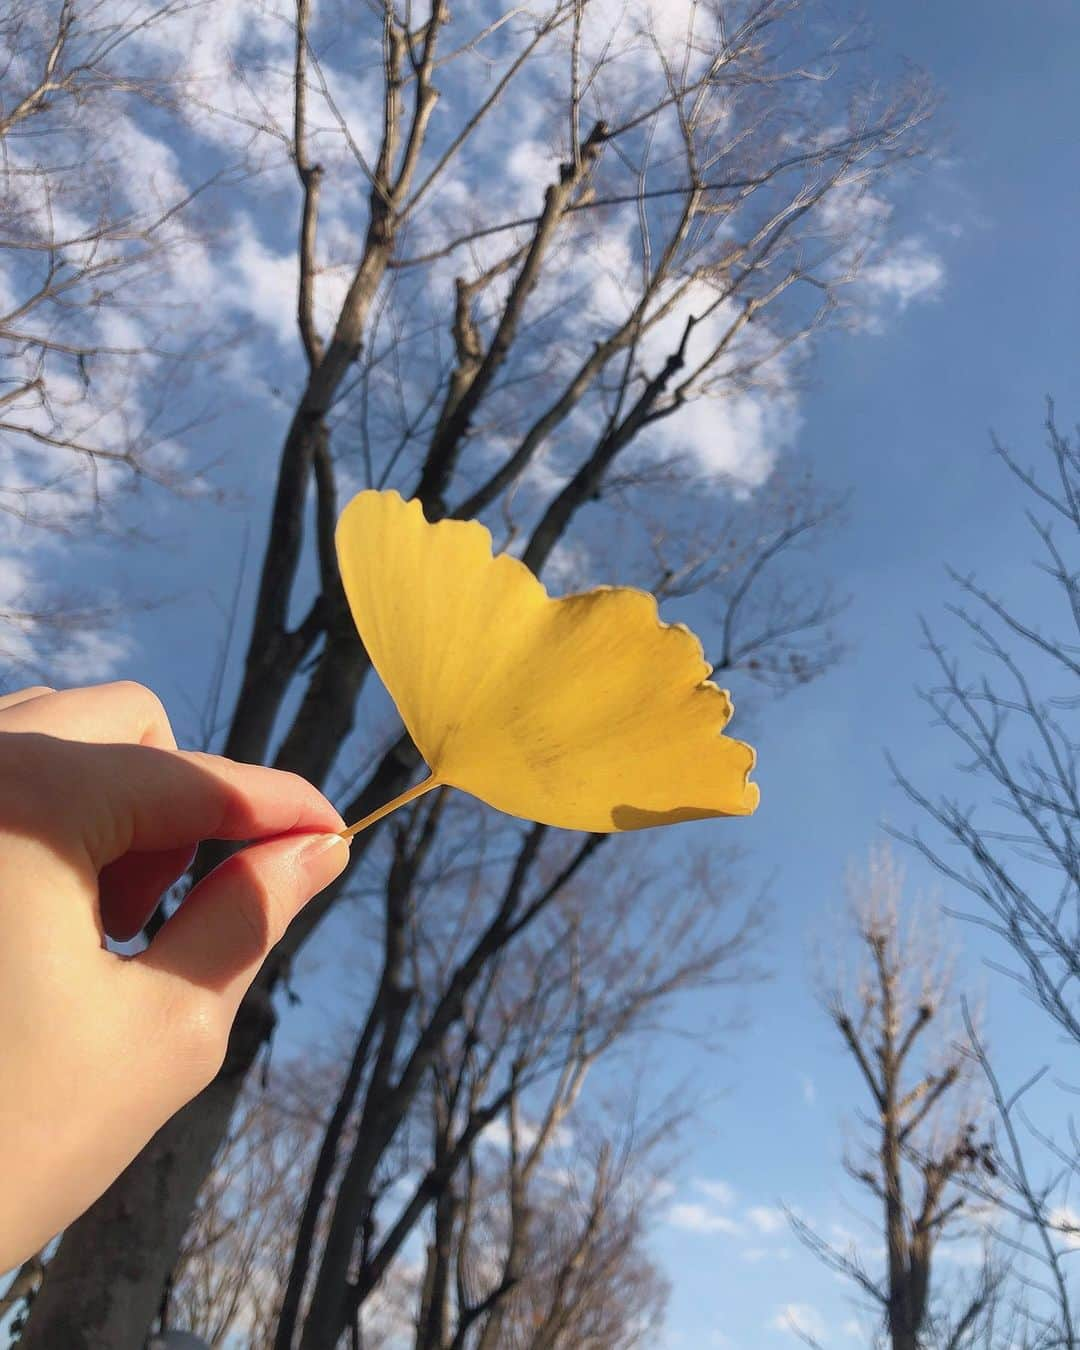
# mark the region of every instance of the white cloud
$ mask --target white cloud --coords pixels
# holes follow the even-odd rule
[[[838,186],[823,199],[818,218],[825,232],[841,245],[837,263],[841,270],[863,253],[866,259],[858,271],[855,293],[860,312],[857,326],[864,332],[879,333],[884,331],[887,312],[902,312],[912,303],[937,300],[944,286],[946,273],[943,259],[920,235],[906,235],[883,247],[880,241],[895,212],[891,203],[856,179]]]
[[[489,1144],[504,1151],[510,1148],[510,1130],[504,1118],[498,1117],[485,1128],[481,1136]],[[539,1125],[523,1119],[519,1124],[519,1146],[528,1150],[536,1143],[539,1133]],[[554,1147],[566,1147],[572,1142],[573,1133],[569,1126],[564,1124],[556,1127],[549,1143]]]
[[[692,401],[677,414],[659,425],[653,440],[661,443],[670,454],[687,456],[707,480],[719,482],[732,479],[746,488],[760,487],[769,477],[781,453],[793,443],[800,423],[794,399],[763,393],[753,394],[738,393],[724,397],[703,396]]]
[[[140,66],[149,60],[173,66],[177,55],[193,98],[181,102],[182,111],[191,126],[207,143],[230,150],[247,151],[252,144],[252,127],[268,123],[283,128],[290,126],[292,22],[287,8],[269,0],[259,0],[258,4],[227,4],[195,5],[171,12],[166,22],[155,23],[142,30],[132,47]],[[236,57],[242,47],[245,58],[242,68]]]
[[[237,219],[232,232],[234,237],[229,257],[222,268],[223,276],[229,278],[222,296],[229,306],[254,318],[268,329],[283,346],[296,342],[295,308],[298,279],[298,265],[295,250],[278,254],[263,241],[250,218],[242,216]]]
[[[740,1231],[740,1226],[736,1221],[704,1205],[693,1202],[683,1202],[672,1205],[667,1212],[667,1220],[674,1227],[690,1232],[706,1235],[720,1234],[737,1235]]]
[[[861,274],[861,284],[874,298],[890,302],[901,312],[914,302],[930,301],[939,297],[945,282],[945,268],[943,259],[918,237],[908,237],[900,241],[877,261],[868,265]]]
[[[736,1192],[730,1184],[724,1181],[699,1178],[694,1181],[695,1188],[703,1194],[719,1204],[727,1207],[734,1206],[736,1198]]]
[[[854,236],[862,240],[879,232],[889,221],[893,213],[893,207],[886,199],[869,188],[862,177],[853,177],[836,184],[821,201],[817,214],[818,223],[839,242]],[[826,139],[834,138],[842,134],[841,128],[833,128],[824,134]]]
[[[742,1234],[748,1228],[759,1234],[771,1236],[786,1230],[787,1220],[783,1211],[778,1208],[760,1205],[748,1206],[740,1217],[728,1212],[734,1208],[737,1198],[736,1190],[728,1182],[718,1179],[694,1178],[693,1189],[708,1201],[686,1200],[671,1206],[667,1214],[669,1223],[684,1230],[707,1234],[723,1233],[730,1235]],[[750,1261],[764,1259],[765,1249],[749,1248],[743,1254],[743,1259]],[[774,1249],[767,1253],[775,1259],[780,1259],[779,1249]]]
[[[690,55],[691,73],[701,70],[707,48],[706,25],[702,20],[704,9],[693,0],[592,0],[585,11],[583,44],[586,60],[593,60],[612,50],[619,52],[619,61],[597,72],[597,84],[607,105],[616,97],[622,105],[644,88],[652,88],[662,77],[662,67],[656,51],[657,46],[669,61],[680,58],[686,49],[692,16],[696,21]]]
[[[88,629],[79,629],[67,635],[62,649],[52,655],[49,661],[49,671],[62,684],[85,684],[103,680],[117,674],[132,651],[132,644],[126,636],[113,631],[100,631]]]
[[[800,1073],[799,1079],[803,1101],[809,1107],[814,1106],[816,1101],[816,1087],[813,1079],[808,1074]]]
[[[181,201],[189,190],[175,152],[163,139],[149,134],[131,118],[122,116],[112,119],[109,136],[109,150],[123,169],[119,181],[131,207],[137,211],[145,211],[147,194],[161,207],[168,208]]]
[[[980,1269],[985,1261],[985,1248],[981,1243],[974,1241],[946,1241],[938,1244],[935,1254],[942,1260],[961,1268],[970,1269]],[[1080,1247],[1080,1229],[1069,1241],[1069,1246]]]
[[[481,1137],[484,1141],[501,1150],[509,1150],[510,1142],[510,1131],[504,1119],[499,1117],[486,1126],[482,1132]]]
[[[587,544],[579,539],[561,539],[553,549],[544,567],[544,581],[552,592],[558,594],[569,593],[586,585],[590,575],[590,554]]]
[[[518,141],[511,149],[504,166],[508,177],[518,190],[515,201],[522,213],[539,210],[542,205],[546,186],[557,178],[558,170],[558,157],[552,148],[537,140],[525,138]]]
[[[23,670],[36,678],[46,677],[59,684],[83,684],[104,679],[116,674],[133,649],[128,635],[88,623],[76,623],[47,630],[45,624],[31,618],[14,621],[6,617],[0,626],[0,665],[13,668],[17,678]],[[0,553],[0,615],[48,612],[51,607],[50,597],[25,554],[17,557]]]
[[[553,1166],[541,1169],[540,1175],[547,1181],[561,1190],[573,1191],[577,1188],[579,1179],[577,1174],[572,1167],[564,1166]]]
[[[786,1332],[792,1335],[801,1334],[820,1341],[826,1336],[825,1322],[820,1312],[812,1304],[792,1302],[782,1306],[768,1323],[769,1329]]]
[[[650,452],[687,459],[706,479],[719,482],[732,479],[749,489],[763,485],[783,451],[793,444],[801,425],[797,399],[783,359],[773,358],[760,373],[768,378],[768,388],[741,387],[732,381],[728,372],[736,366],[762,359],[773,345],[774,336],[763,321],[756,327],[742,328],[723,357],[702,373],[693,387],[696,394],[681,409],[649,430]],[[690,315],[698,320],[686,347],[686,374],[695,372],[707,362],[738,321],[741,310],[732,300],[718,304],[715,292],[703,282],[690,286],[680,304],[650,329],[641,344],[641,364],[650,376],[658,373],[670,355],[678,349]],[[609,285],[603,295],[617,313],[614,287]]]
[[[783,1211],[776,1208],[761,1206],[753,1206],[746,1211],[746,1217],[750,1224],[760,1232],[766,1234],[772,1234],[785,1230],[787,1226],[787,1218]]]

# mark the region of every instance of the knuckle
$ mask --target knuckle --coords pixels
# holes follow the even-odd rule
[[[152,690],[136,680],[121,680],[113,683],[112,689],[126,700],[139,708],[148,725],[170,726],[168,716],[160,697]]]
[[[137,681],[131,680],[123,680],[113,683],[115,691],[131,701],[137,702],[149,712],[156,714],[164,715],[164,707],[156,693],[148,687]]]
[[[222,997],[208,990],[195,989],[185,999],[185,1006],[176,1019],[173,1030],[179,1042],[180,1055],[193,1080],[201,1086],[212,1081],[222,1066],[226,1052],[231,1021],[224,1008]]]
[[[135,680],[129,679],[121,679],[111,682],[109,688],[114,692],[130,699],[134,699],[150,701],[156,701],[156,695],[145,685]]]

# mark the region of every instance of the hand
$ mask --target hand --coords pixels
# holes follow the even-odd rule
[[[341,817],[314,787],[294,775],[178,749],[164,709],[149,689],[119,683],[64,692],[33,688],[0,698],[0,1152],[5,1180],[0,1192],[0,1272],[21,1262],[99,1197],[167,1119],[211,1081],[221,1064],[235,1011],[263,960],[299,909],[343,870],[348,854]],[[127,959],[105,949],[105,936],[122,940],[137,934],[166,888],[182,875],[203,839],[258,841],[231,856],[195,887],[143,954]]]

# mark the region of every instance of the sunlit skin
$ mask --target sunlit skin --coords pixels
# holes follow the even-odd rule
[[[0,698],[0,1153],[5,1163],[0,1207],[0,1270],[11,1268],[36,1251],[99,1196],[163,1123],[212,1080],[224,1057],[227,1036],[242,997],[271,947],[300,908],[343,870],[348,858],[341,817],[314,787],[294,775],[180,750],[158,698],[138,685],[120,683],[61,692],[32,688]],[[127,939],[139,931],[163,891],[186,870],[197,842],[209,838],[250,842],[197,885],[143,954],[129,959],[106,950],[104,938]]]
[[[506,553],[493,557],[490,532],[475,521],[426,522],[420,503],[391,492],[366,491],[355,497],[341,514],[336,545],[345,588],[361,639],[432,774],[426,781],[353,828],[361,829],[403,802],[439,785],[454,786],[509,814],[573,830],[615,832],[718,816],[748,816],[758,805],[758,788],[748,780],[756,759],[750,746],[721,734],[733,714],[730,696],[714,685],[699,640],[686,627],[661,623],[654,597],[639,590],[606,587],[560,599],[552,598],[526,566]]]

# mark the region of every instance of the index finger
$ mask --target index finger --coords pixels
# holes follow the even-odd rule
[[[249,841],[295,832],[338,833],[346,828],[339,814],[319,790],[298,775],[264,767],[238,763],[213,755],[125,744],[96,746],[57,741],[69,773],[72,820],[81,827],[82,840],[95,867],[99,869],[130,851],[151,852],[186,846],[205,839]]]
[[[129,742],[174,750],[176,741],[166,712],[158,696],[145,686],[127,680],[64,690],[37,689],[30,698],[19,695],[1,706],[3,731],[37,733],[90,743]]]

